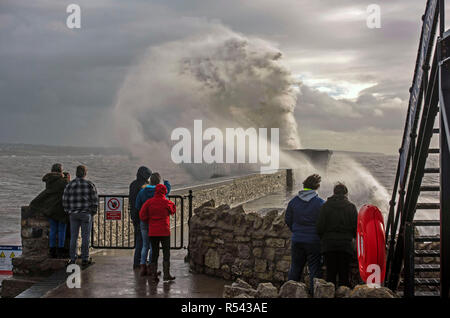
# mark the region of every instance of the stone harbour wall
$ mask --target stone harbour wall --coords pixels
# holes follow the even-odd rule
[[[277,210],[267,212],[264,217],[256,213],[246,213],[241,205],[232,209],[227,205],[222,205],[217,208],[214,207],[214,201],[210,200],[196,210],[190,222],[190,241],[189,252],[191,269],[196,272],[221,277],[227,280],[241,278],[252,284],[269,281],[279,284],[287,280],[287,275],[290,265],[290,233],[284,221],[284,214],[279,215]]]
[[[292,186],[293,183],[292,170],[286,170],[282,169],[273,173],[263,174],[257,173],[243,176],[239,176],[234,178],[196,186],[174,190],[171,194],[187,195],[189,190],[193,191],[194,198],[193,209],[199,207],[202,203],[213,199],[217,205],[226,204],[231,206],[260,198],[268,194],[283,191],[288,187]]]
[[[1,298],[7,298],[14,297],[52,273],[65,267],[67,262],[65,259],[51,259],[48,257],[49,231],[49,223],[46,217],[39,214],[34,213],[27,206],[23,206],[21,212],[21,228],[22,250],[22,255],[12,259],[13,271],[13,277],[2,281]]]
[[[190,222],[189,244],[190,268],[195,272],[219,277],[229,280],[235,280],[239,278],[254,286],[264,282],[270,282],[279,287],[287,281],[291,260],[291,233],[284,220],[285,214],[275,210],[269,211],[264,215],[252,212],[247,214],[241,205],[231,209],[226,203],[215,208],[215,202],[211,200],[197,208]],[[361,283],[357,266],[355,262],[352,266],[351,282],[353,286]],[[309,281],[306,277],[305,284]]]

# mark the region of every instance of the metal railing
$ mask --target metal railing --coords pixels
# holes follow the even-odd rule
[[[91,235],[91,247],[105,249],[135,249],[135,235],[134,228],[130,213],[130,208],[128,195],[124,194],[117,194],[111,195],[107,194],[103,194],[99,196],[99,204],[97,214],[93,216],[93,221]],[[192,213],[192,191],[189,191],[189,195],[184,196],[178,195],[169,195],[168,199],[175,203],[176,209],[176,213],[170,217],[171,239],[171,249],[181,249],[186,248],[185,244],[188,240],[188,222]],[[121,206],[115,214],[110,214],[110,210],[107,206],[108,202],[111,198],[120,203]],[[189,212],[186,216],[185,210]]]
[[[386,238],[388,243],[387,272],[387,286],[394,290],[398,288],[401,277],[403,275],[404,294],[407,298],[415,296],[416,283],[421,283],[415,276],[415,246],[417,241],[415,237],[415,222],[421,222],[414,218],[417,209],[440,209],[439,223],[440,227],[440,295],[444,298],[448,298],[450,286],[450,204],[448,198],[450,194],[450,146],[449,121],[450,105],[449,101],[450,81],[450,63],[447,59],[450,55],[450,32],[444,34],[445,20],[445,9],[444,0],[428,0],[426,13],[423,17],[423,26],[411,95],[400,155],[387,224]],[[421,191],[431,191],[440,191],[440,202],[428,204],[418,202]],[[436,173],[440,175],[440,185],[423,186],[422,182],[425,174]],[[431,153],[440,154],[440,167],[426,168],[427,156]],[[440,134],[440,150],[430,149],[430,144],[432,137],[436,132]],[[433,128],[438,114],[440,119],[440,129]],[[436,36],[438,18],[440,23],[438,36]],[[433,57],[430,70],[431,53]],[[397,203],[397,189],[399,195]]]

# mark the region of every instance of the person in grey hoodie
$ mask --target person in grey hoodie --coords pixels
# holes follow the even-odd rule
[[[305,179],[303,183],[304,189],[299,192],[288,204],[285,215],[285,221],[292,233],[291,244],[291,267],[288,276],[288,280],[300,281],[305,264],[308,263],[310,283],[310,292],[312,295],[313,289],[313,279],[321,277],[321,250],[320,239],[317,233],[316,225],[322,205],[324,204],[324,200],[318,196],[317,190],[320,186],[321,178],[318,174],[313,174]]]

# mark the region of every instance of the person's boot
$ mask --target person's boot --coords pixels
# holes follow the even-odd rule
[[[150,265],[152,264],[148,264],[147,267],[147,275],[150,275],[151,269]],[[161,271],[157,271],[157,276],[161,276]]]
[[[66,258],[65,252],[64,248],[60,248],[58,247],[56,251],[56,256],[58,259],[62,259]]]
[[[170,262],[166,261],[168,262],[163,262],[163,280],[166,281],[170,281],[175,279],[175,277],[171,276],[170,273]]]
[[[140,267],[140,271],[139,275],[142,277],[143,276],[145,276],[149,274],[147,268],[148,267],[144,264],[141,264]]]
[[[158,283],[159,281],[159,279],[157,273],[157,265],[153,263],[152,263],[148,265],[149,271],[149,280],[155,283]]]
[[[52,258],[57,258],[57,251],[56,247],[51,247],[49,250],[49,257]]]

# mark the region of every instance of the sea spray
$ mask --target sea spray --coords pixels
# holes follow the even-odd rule
[[[118,94],[116,106],[114,112],[119,140],[122,146],[138,157],[164,157],[163,161],[169,159],[171,143],[170,138],[171,131],[178,127],[190,127],[195,119],[202,119],[206,126],[220,129],[241,127],[268,128],[279,128],[281,148],[300,148],[300,143],[296,123],[293,114],[297,96],[293,79],[290,72],[280,64],[281,53],[270,44],[259,39],[250,39],[222,27],[212,30],[210,34],[169,43],[156,47],[151,47],[137,65],[132,68]]]
[[[280,146],[285,149],[300,149],[300,141],[296,122],[293,113],[297,98],[296,84],[290,72],[281,63],[282,54],[271,45],[261,39],[250,38],[235,33],[224,27],[216,27],[202,35],[173,42],[150,48],[128,74],[118,94],[114,112],[119,140],[123,147],[129,150],[133,156],[152,161],[155,166],[162,165],[181,169],[170,161],[171,144],[170,139],[171,132],[178,127],[191,127],[194,119],[202,119],[207,127],[216,127],[222,130],[235,127],[280,128]],[[320,192],[330,196],[334,182],[343,181],[349,186],[350,198],[359,206],[369,203],[377,205],[386,216],[388,209],[389,196],[386,190],[366,169],[349,157],[333,155]],[[281,160],[303,177],[318,170],[306,160],[293,159],[287,152],[281,152]],[[213,170],[216,175],[217,164],[192,164],[182,168],[198,179],[208,178]],[[237,165],[241,168],[245,169],[245,165]],[[236,173],[235,169],[227,172]]]
[[[349,199],[354,202],[358,209],[365,204],[372,204],[377,206],[382,212],[386,220],[387,215],[389,211],[389,202],[390,196],[385,187],[383,187],[377,179],[365,168],[348,155],[336,153],[332,156],[326,171],[320,171],[306,160],[297,160],[299,159],[291,160],[287,159],[289,155],[287,153],[283,156],[285,163],[291,166],[294,170],[297,186],[300,187],[303,180],[309,175],[313,173],[319,173],[322,177],[322,182],[318,193],[325,199],[332,195],[334,185],[338,182],[342,182],[348,187],[349,193]]]

